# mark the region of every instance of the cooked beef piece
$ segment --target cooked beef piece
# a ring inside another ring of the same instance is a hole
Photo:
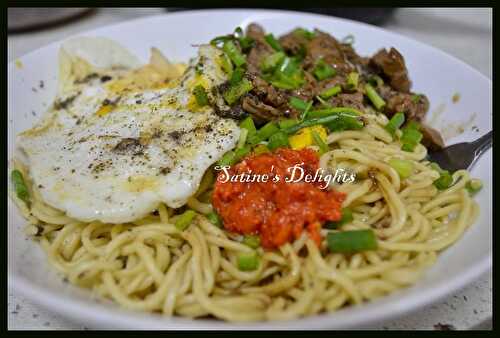
[[[257,97],[251,94],[247,94],[242,101],[242,108],[247,112],[253,115],[260,122],[278,119],[279,117],[286,116],[284,113],[272,106],[268,105],[263,102]]]
[[[247,63],[248,67],[247,68],[249,72],[256,73],[260,73],[260,66],[264,58],[269,55],[273,53],[274,51],[271,46],[262,40],[256,39],[254,45],[251,49],[247,57]]]
[[[312,69],[321,58],[327,63],[330,64],[341,73],[345,74],[355,69],[345,57],[340,43],[330,35],[315,29],[315,36],[307,43],[307,53],[304,62],[304,67],[307,69]]]
[[[291,96],[294,96],[306,101],[312,100],[316,94],[317,90],[317,81],[314,77],[313,75],[308,72],[304,72],[304,76],[305,82],[303,86],[297,89],[291,91]]]
[[[265,34],[265,30],[259,25],[255,23],[251,23],[246,29],[246,36],[247,36],[255,40],[259,40],[264,38]]]
[[[413,95],[411,94],[392,92],[388,99],[386,100],[387,104],[384,111],[386,115],[390,117],[398,112],[403,112],[407,121],[410,120],[414,120],[419,122],[423,120],[427,111],[429,107],[429,101],[425,95],[419,95],[417,100],[415,100]]]
[[[420,129],[423,135],[422,143],[428,150],[433,151],[437,151],[443,149],[445,146],[444,141],[442,137],[438,131],[430,127],[424,123],[421,123],[421,129]]]
[[[283,105],[288,102],[288,96],[285,91],[275,87],[254,73],[248,73],[247,78],[252,82],[253,88],[251,93],[258,97],[261,101],[274,107],[278,107]]]
[[[262,27],[256,24],[250,24],[247,29],[247,36],[251,37],[254,41],[254,45],[249,52],[247,57],[248,71],[250,72],[260,74],[260,66],[263,59],[268,55],[272,54],[274,51],[270,45],[264,40],[265,32]]]
[[[365,108],[363,102],[364,98],[362,93],[360,92],[356,92],[351,94],[349,93],[345,93],[339,94],[330,99],[329,102],[335,107],[349,107],[357,109],[363,112]]]
[[[394,48],[391,48],[389,52],[383,49],[376,53],[371,59],[371,63],[376,67],[382,71],[384,77],[388,80],[391,87],[398,91],[407,93],[410,89],[411,85],[403,56]]]
[[[306,48],[306,47],[309,42],[309,41],[304,35],[298,34],[294,31],[291,32],[279,38],[279,41],[284,50],[289,53],[294,54],[300,53],[301,49]]]

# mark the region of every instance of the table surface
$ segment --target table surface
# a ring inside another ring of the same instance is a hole
[[[436,47],[462,60],[478,70],[489,78],[492,78],[492,9],[423,9],[406,8],[397,10],[391,20],[385,23],[382,27]],[[438,303],[399,319],[374,325],[373,329],[417,329],[430,330],[442,328],[441,324],[453,329],[491,329],[492,303],[492,273],[488,272],[478,280],[456,294]],[[166,13],[161,8],[133,9],[119,9],[103,8],[90,15],[68,24],[40,31],[8,36],[8,60],[12,61],[18,57],[47,44],[87,30],[143,16]],[[48,311],[9,289],[8,294],[8,329],[64,329],[69,330],[92,329],[81,324],[72,322],[57,314]]]

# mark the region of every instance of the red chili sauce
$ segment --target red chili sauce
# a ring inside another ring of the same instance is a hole
[[[298,164],[304,169],[304,173],[314,175],[319,167],[319,157],[312,149],[293,150],[286,148],[280,148],[274,152],[249,156],[228,170],[230,176],[242,174],[269,174],[269,182],[256,182],[226,181],[226,173],[222,171],[218,174],[212,200],[213,205],[223,221],[225,228],[230,231],[242,234],[259,234],[264,248],[275,248],[300,237],[305,228],[309,236],[319,245],[321,239],[320,230],[323,223],[327,221],[337,221],[341,219],[341,204],[346,194],[325,189],[319,189],[325,182],[308,182],[302,181],[293,183],[285,182],[285,177],[291,178],[290,168]],[[272,180],[276,174],[280,178],[277,182]]]

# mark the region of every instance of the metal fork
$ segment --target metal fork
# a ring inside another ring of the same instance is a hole
[[[445,148],[439,151],[431,152],[427,155],[427,160],[435,162],[443,169],[448,170],[451,172],[462,169],[467,169],[471,168],[482,154],[492,146],[492,131],[489,132],[476,140],[472,142],[465,142],[452,145]]]

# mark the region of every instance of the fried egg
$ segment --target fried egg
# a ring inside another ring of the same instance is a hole
[[[29,175],[46,203],[65,212],[69,216],[82,221],[98,221],[110,223],[121,223],[137,220],[158,207],[161,202],[173,208],[182,207],[196,191],[206,170],[226,152],[235,147],[240,131],[235,121],[218,116],[210,105],[199,106],[193,94],[194,87],[202,84],[211,102],[217,101],[213,88],[227,81],[227,76],[220,66],[221,51],[209,45],[200,45],[197,57],[192,60],[182,76],[172,80],[176,73],[181,74],[185,66],[169,64],[155,49],[148,65],[137,68],[135,58],[113,42],[85,38],[85,53],[81,52],[82,44],[73,42],[63,45],[60,55],[60,90],[52,107],[38,124],[18,135],[17,144],[29,170]]]

